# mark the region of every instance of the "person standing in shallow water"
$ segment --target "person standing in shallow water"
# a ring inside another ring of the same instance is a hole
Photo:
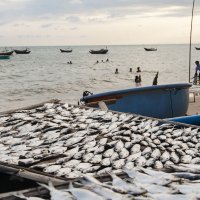
[[[137,73],[141,72],[141,71],[140,67],[137,67]]]
[[[116,68],[115,73],[116,74],[118,74],[119,73],[118,68]]]
[[[141,80],[141,75],[139,75],[138,78],[138,86],[141,86],[142,78]]]
[[[155,77],[154,77],[152,85],[157,85],[158,83],[158,71]]]
[[[139,85],[139,77],[137,76],[135,76],[135,86],[138,87]]]
[[[195,71],[196,76],[198,74],[199,80],[200,82],[200,66],[199,61],[195,61],[196,66]],[[199,71],[199,75],[198,72],[198,70]]]

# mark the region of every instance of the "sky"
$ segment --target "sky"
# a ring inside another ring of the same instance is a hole
[[[111,45],[154,44],[176,44],[189,43],[190,26],[192,5],[193,0],[0,0],[0,46],[31,46],[66,45]],[[194,14],[192,43],[200,43],[200,0],[196,0]]]

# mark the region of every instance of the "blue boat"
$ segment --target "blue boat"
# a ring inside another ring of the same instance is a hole
[[[167,121],[171,121],[183,123],[187,124],[200,126],[200,115],[193,115],[189,116],[184,116],[172,118],[166,119]]]
[[[162,118],[160,119],[167,118],[176,117],[185,115],[187,111],[189,102],[189,89],[192,84],[184,83],[182,84],[177,84],[159,85],[143,87],[140,87],[128,89],[113,91],[97,94],[86,96],[83,97],[80,101],[85,103],[85,105],[93,107],[97,107],[99,101],[104,101],[109,109],[115,111],[133,113],[145,116],[153,117],[158,118]]]
[[[0,55],[0,60],[3,59],[10,59],[10,56],[8,55]]]

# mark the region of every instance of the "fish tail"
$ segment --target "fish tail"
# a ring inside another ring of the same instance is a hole
[[[19,193],[14,195],[15,196],[22,199],[27,199],[27,197],[25,197],[22,193]]]
[[[38,183],[39,185],[49,190],[50,190],[50,187],[47,185],[42,183]]]

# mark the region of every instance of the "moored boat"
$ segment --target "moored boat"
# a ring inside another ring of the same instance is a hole
[[[143,48],[147,51],[157,51],[157,49],[155,48]]]
[[[64,50],[65,49],[60,49],[61,53],[71,53],[72,51],[72,49],[68,49]]]
[[[195,47],[196,50],[200,50],[200,47]]]
[[[99,50],[90,50],[89,53],[94,54],[106,54],[108,51],[108,49],[101,49]]]
[[[189,100],[189,89],[192,84],[184,83],[182,84],[174,84],[151,86],[134,88],[122,90],[112,91],[88,96],[84,96],[80,101],[85,103],[85,105],[93,107],[97,107],[99,101],[104,101],[108,107],[108,109],[121,112],[135,113],[140,115],[158,118],[169,118],[173,117],[182,116],[186,114],[188,108]]]
[[[0,60],[9,59],[10,59],[10,55],[0,55]]]
[[[23,50],[14,50],[16,54],[29,54],[31,51],[27,49]]]
[[[13,50],[11,51],[4,51],[0,52],[0,55],[8,55],[8,56],[12,55],[14,51]]]

